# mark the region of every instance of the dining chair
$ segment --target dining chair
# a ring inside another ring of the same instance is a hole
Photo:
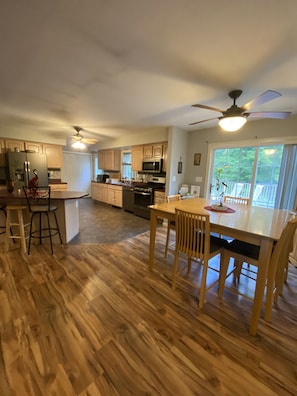
[[[290,253],[293,251],[296,238],[297,221],[297,217],[295,214],[294,217],[288,222],[287,227],[287,234],[286,238],[287,238],[285,247],[281,248],[285,250],[285,252],[281,252],[282,254],[277,266],[275,278],[274,293],[274,303],[277,304],[279,296],[282,295],[283,285],[287,282],[289,262]]]
[[[269,268],[274,269],[274,272],[269,275],[267,279],[266,286],[265,319],[270,320],[272,311],[273,299],[276,304],[277,299],[282,290],[282,285],[284,281],[285,271],[288,262],[290,251],[292,250],[294,234],[297,228],[297,217],[288,221],[273,249],[269,264]],[[250,264],[256,268],[254,269],[245,268],[247,269],[241,274],[257,282],[257,269],[259,265],[259,254],[260,248],[258,246],[235,239],[225,247],[221,268],[221,276],[219,284],[219,297],[222,298],[224,287],[239,295],[254,300],[238,290],[238,288],[234,288],[225,287],[225,280],[234,272],[239,272],[236,264],[228,274],[228,270],[230,259],[233,258],[240,263],[245,262]]]
[[[51,186],[39,186],[34,188],[28,187],[23,187],[26,199],[29,212],[31,216],[30,222],[30,226],[28,248],[28,254],[30,254],[31,240],[33,238],[39,239],[39,243],[41,246],[43,238],[49,238],[50,244],[51,254],[53,254],[53,246],[52,239],[55,235],[59,236],[60,243],[62,244],[62,240],[56,214],[57,207],[51,204]],[[50,214],[53,219],[52,224],[50,221]]]
[[[248,206],[250,202],[250,199],[248,198],[238,197],[225,195],[224,198],[224,202],[227,203],[232,203],[237,204],[244,205]]]
[[[168,221],[167,230],[166,242],[165,247],[165,258],[166,258],[168,253],[168,249],[170,237],[170,232],[171,230],[175,231],[176,229],[176,225],[174,220],[170,220],[172,221]],[[176,195],[171,195],[167,196],[166,201],[167,199],[167,203],[172,201],[176,201],[181,200],[181,195],[179,194],[174,194]]]
[[[204,304],[205,293],[218,282],[219,276],[207,286],[207,275],[209,268],[219,274],[220,271],[216,268],[209,266],[209,260],[218,255],[223,255],[224,248],[227,242],[223,239],[210,236],[210,215],[203,213],[193,213],[182,210],[176,209],[176,240],[174,264],[172,280],[172,289],[175,289],[177,278],[195,287],[200,289],[199,294],[199,308],[202,308]],[[191,266],[193,261],[203,266],[200,282],[197,283],[195,279],[191,281],[189,277],[191,270]],[[180,253],[187,255],[187,265],[185,265],[179,270]],[[181,275],[186,271],[186,276]]]

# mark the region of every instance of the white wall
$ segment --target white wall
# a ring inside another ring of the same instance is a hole
[[[189,132],[188,137],[186,172],[185,182],[188,184],[200,185],[201,191],[200,196],[205,196],[204,187],[208,164],[207,162],[208,148],[210,143],[230,142],[239,141],[250,141],[252,146],[257,139],[274,139],[279,138],[283,139],[287,138],[288,140],[297,142],[297,116],[292,116],[284,120],[266,120],[248,121],[242,129],[237,132],[229,133],[225,132],[218,126],[214,128],[202,129],[191,132]],[[201,166],[194,166],[193,163],[195,153],[201,153]],[[197,183],[194,178],[198,176],[203,178],[202,183]]]
[[[168,139],[168,162],[166,176],[166,195],[170,195],[177,194],[181,186],[185,182],[186,174],[187,151],[188,141],[188,132],[187,132],[176,127],[169,128]],[[181,174],[178,173],[178,162],[181,160],[183,164]]]
[[[153,128],[149,128],[143,129],[143,128],[138,131],[127,130],[127,132],[122,134],[120,138],[116,138],[107,140],[103,142],[98,141],[98,144],[92,146],[92,150],[104,149],[115,148],[122,148],[129,147],[133,145],[138,145],[155,143],[167,141],[168,139],[168,134],[169,128],[165,127],[157,127]]]

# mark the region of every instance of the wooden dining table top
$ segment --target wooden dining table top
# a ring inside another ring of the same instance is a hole
[[[189,211],[194,213],[196,212],[210,214],[210,222],[212,226],[212,232],[215,228],[229,230],[232,237],[234,233],[242,232],[263,238],[273,239],[275,241],[279,239],[283,228],[290,217],[290,213],[288,210],[268,208],[228,203],[227,207],[234,209],[235,213],[229,213],[205,209],[205,207],[210,206],[216,202],[210,200],[205,198],[194,198],[153,205],[149,207],[154,211],[167,218],[173,218],[175,215],[175,208]]]

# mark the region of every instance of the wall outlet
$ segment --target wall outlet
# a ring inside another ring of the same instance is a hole
[[[196,178],[195,176],[195,182],[202,182],[203,178],[202,180],[202,177],[197,176]]]
[[[173,176],[172,179],[173,182],[177,181],[176,180],[176,176]]]

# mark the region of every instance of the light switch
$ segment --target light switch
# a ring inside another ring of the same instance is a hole
[[[173,182],[177,181],[176,180],[176,176],[173,176],[172,179]]]
[[[202,180],[202,177],[197,176],[196,178],[195,176],[195,182],[202,182],[203,178]]]

